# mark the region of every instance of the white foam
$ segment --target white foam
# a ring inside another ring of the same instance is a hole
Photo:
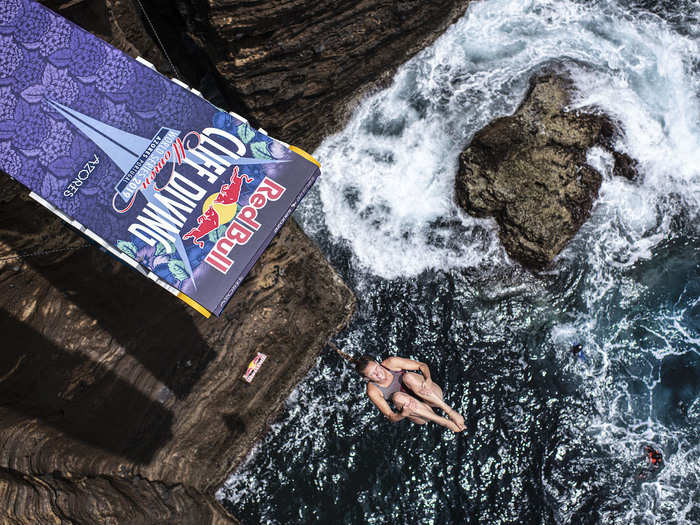
[[[389,88],[366,98],[342,132],[325,140],[315,154],[324,167],[318,184],[325,225],[335,238],[349,243],[361,266],[384,278],[415,275],[426,269],[507,264],[491,221],[471,218],[459,212],[453,201],[453,187],[459,154],[476,131],[493,119],[512,112],[522,98],[532,72],[544,63],[566,61],[581,92],[573,107],[596,105],[620,121],[626,135],[618,146],[639,160],[644,184],[639,187],[612,180],[605,181],[601,200],[640,238],[657,216],[656,204],[662,195],[680,191],[696,205],[700,196],[700,132],[698,128],[697,78],[689,72],[689,64],[698,52],[698,43],[669,30],[659,18],[631,19],[607,1],[590,6],[572,2],[491,0],[470,5],[467,15],[447,31],[436,43],[403,66]],[[641,243],[637,257],[647,257],[655,239]],[[310,221],[311,211],[302,207],[302,223]],[[433,221],[443,221],[442,228],[429,227]],[[437,235],[445,242],[434,242]]]
[[[682,488],[700,478],[700,444],[688,441],[682,430],[667,428],[654,418],[652,402],[662,359],[698,348],[699,334],[684,324],[681,310],[662,310],[652,319],[636,319],[635,308],[651,290],[633,274],[633,268],[651,258],[657,248],[673,234],[672,218],[681,208],[696,226],[700,208],[700,80],[697,70],[698,40],[679,34],[658,16],[632,16],[610,0],[583,2],[560,0],[489,0],[470,4],[467,14],[432,45],[401,68],[390,87],[364,99],[343,131],[325,140],[315,154],[324,168],[316,191],[299,210],[302,226],[313,234],[327,229],[335,241],[351,247],[356,267],[383,278],[410,277],[430,268],[480,267],[510,264],[502,249],[492,220],[475,219],[460,212],[453,202],[453,189],[459,154],[476,132],[495,118],[512,113],[524,95],[530,75],[541,66],[550,62],[565,63],[578,91],[570,109],[597,107],[617,121],[623,132],[615,146],[639,161],[637,182],[612,176],[613,158],[598,148],[589,152],[589,162],[605,176],[590,219],[560,257],[557,271],[570,271],[567,262],[582,260],[587,264],[581,287],[583,305],[569,324],[553,329],[550,335],[554,345],[566,345],[584,338],[587,363],[576,367],[589,388],[598,412],[588,425],[600,444],[612,455],[636,462],[641,441],[657,443],[665,449],[666,468],[629,503],[625,522],[660,523],[658,516],[673,516],[674,523],[685,524],[693,502]],[[621,377],[640,382],[646,391],[632,392]],[[689,410],[689,418],[700,419],[697,401]],[[648,337],[633,332],[641,325]],[[360,291],[366,282],[359,278]]]

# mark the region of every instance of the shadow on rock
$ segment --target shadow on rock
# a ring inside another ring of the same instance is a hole
[[[116,261],[91,243],[77,251],[52,251],[74,246],[83,246],[88,242],[38,204],[19,194],[3,204],[3,212],[0,218],[0,242],[10,248],[10,253],[53,252],[43,255],[26,257],[17,262],[46,278],[66,300],[58,296],[53,302],[60,301],[57,307],[77,306],[83,314],[73,325],[66,318],[64,327],[38,316],[30,323],[53,340],[79,347],[90,345],[93,349],[97,346],[95,322],[111,340],[99,340],[105,352],[119,346],[141,363],[178,398],[183,399],[188,394],[215,353],[197,330],[193,316],[184,304],[120,262]],[[46,301],[46,290],[38,283],[17,279],[15,294],[33,295],[39,301]],[[5,295],[3,302],[8,310],[14,311],[11,300]],[[0,185],[16,184],[3,175]]]
[[[229,414],[225,414],[222,418],[227,427],[231,432],[233,434],[243,434],[246,429],[246,425],[243,419],[240,415],[233,413]]]
[[[5,341],[9,342],[0,354],[0,395],[3,426],[0,432],[2,442],[8,447],[11,441],[26,446],[27,427],[47,425],[74,439],[139,463],[147,463],[162,444],[171,438],[172,413],[117,376],[111,371],[78,351],[71,352],[61,348],[5,311],[0,309],[0,330]],[[50,432],[29,433],[35,437],[43,434],[43,439],[52,440]],[[69,443],[67,448],[72,451],[74,447]]]

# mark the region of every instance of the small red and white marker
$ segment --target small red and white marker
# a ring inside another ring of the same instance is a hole
[[[251,383],[255,375],[267,356],[265,354],[258,352],[256,356],[250,363],[244,375],[243,374],[243,379],[249,383]]]

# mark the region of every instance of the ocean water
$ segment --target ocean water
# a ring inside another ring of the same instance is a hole
[[[288,401],[278,421],[217,495],[243,523],[449,524],[700,524],[700,57],[700,1],[570,0],[481,0],[430,47],[401,67],[390,87],[366,96],[343,131],[326,139],[316,152],[324,173],[295,216],[358,296],[358,311],[350,327],[336,338],[338,345],[351,354],[401,355],[427,362],[447,401],[466,417],[467,430],[459,436],[434,425],[391,424],[366,399],[364,382],[332,351],[326,351]],[[475,132],[497,117],[514,112],[533,74],[552,63],[569,71],[577,90],[572,109],[587,107],[612,115],[623,131],[616,147],[639,161],[637,182],[613,177],[611,157],[601,149],[590,150],[589,160],[605,177],[590,218],[547,272],[531,274],[507,257],[498,240],[495,222],[464,215],[452,201],[458,156]],[[666,464],[658,471],[648,472],[643,453],[645,444],[661,449]],[[574,342],[584,345],[584,359],[575,359],[568,351]]]

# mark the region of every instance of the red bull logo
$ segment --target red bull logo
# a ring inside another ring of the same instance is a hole
[[[258,370],[259,370],[262,364],[265,360],[267,356],[265,354],[258,352],[256,356],[249,364],[243,377],[246,382],[251,383]]]
[[[243,181],[249,184],[249,183],[253,182],[253,179],[244,174],[238,176],[239,167],[235,165],[229,184],[223,184],[220,189],[218,194],[213,203],[229,205],[227,204],[237,204],[242,188]]]
[[[228,223],[235,217],[238,206],[238,202],[242,189],[243,183],[250,184],[255,180],[244,174],[239,174],[239,167],[235,166],[231,177],[228,183],[221,186],[219,192],[212,195],[205,200],[203,207],[203,214],[196,218],[198,225],[187,232],[181,239],[185,240],[192,237],[194,243],[203,249],[204,243],[201,239],[224,224]]]
[[[256,190],[250,197],[248,205],[244,206],[227,227],[224,235],[217,240],[214,246],[204,260],[212,267],[224,274],[228,273],[235,262],[229,256],[234,247],[246,245],[262,225],[258,220],[258,212],[270,202],[278,201],[286,191],[285,187],[269,178],[265,177]],[[280,221],[275,232],[282,225]]]

